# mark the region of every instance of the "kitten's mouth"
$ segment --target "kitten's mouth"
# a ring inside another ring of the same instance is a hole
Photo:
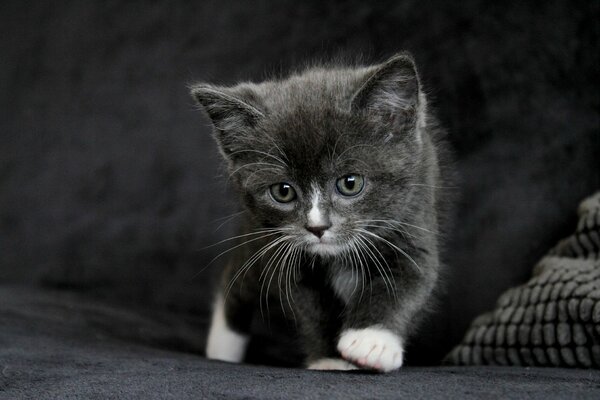
[[[307,248],[309,252],[320,255],[324,255],[331,256],[338,255],[344,251],[344,246],[335,242],[331,240],[325,240],[321,239],[316,242],[312,242]]]
[[[336,256],[346,251],[346,245],[337,234],[328,230],[322,236],[318,237],[315,235],[306,235],[304,239],[307,243],[306,248],[307,252],[322,256]]]

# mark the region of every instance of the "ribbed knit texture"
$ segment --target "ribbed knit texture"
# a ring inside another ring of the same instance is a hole
[[[458,365],[499,365],[554,366],[589,368],[600,368],[600,192],[582,202],[579,208],[579,222],[575,233],[561,241],[535,266],[532,277],[526,284],[508,290],[500,296],[495,310],[480,316],[474,320],[460,345],[456,346],[446,358],[446,363]]]

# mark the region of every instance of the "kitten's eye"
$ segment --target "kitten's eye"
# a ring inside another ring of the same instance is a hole
[[[276,183],[278,184],[271,185],[269,189],[272,197],[275,201],[282,203],[287,203],[293,201],[296,197],[296,193],[293,187],[286,183]]]
[[[336,185],[339,193],[345,196],[355,196],[359,194],[362,190],[364,186],[364,178],[360,175],[354,175],[350,174],[343,177],[337,180]]]

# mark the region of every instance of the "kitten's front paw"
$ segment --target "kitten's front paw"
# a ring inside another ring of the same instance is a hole
[[[374,328],[356,329],[350,329],[343,332],[338,343],[337,348],[343,358],[363,368],[370,369],[374,369],[383,372],[388,372],[399,368],[403,362],[403,350],[402,339],[387,329]]]
[[[323,358],[316,361],[312,362],[308,364],[307,369],[318,370],[355,370],[358,368],[353,364],[343,359],[329,358]]]

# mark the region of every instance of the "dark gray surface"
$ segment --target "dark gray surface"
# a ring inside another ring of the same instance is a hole
[[[600,398],[600,375],[599,371],[508,367],[420,367],[405,368],[387,375],[358,372],[323,372],[249,365],[231,364],[209,361],[197,355],[160,349],[173,346],[173,339],[193,347],[194,329],[180,322],[174,327],[175,319],[141,316],[135,312],[100,304],[72,294],[33,290],[21,287],[0,287],[0,399],[138,398],[143,399],[302,399],[311,398],[334,399],[480,399],[484,398],[595,399]],[[121,333],[120,338],[107,334],[105,327],[111,323]],[[145,341],[147,345],[140,345],[140,337]]]
[[[134,2],[41,2],[1,1],[0,11],[0,280],[74,289],[82,293],[130,304],[144,304],[206,319],[212,274],[219,271],[219,263],[201,271],[218,249],[199,250],[231,232],[231,222],[215,232],[221,221],[214,221],[234,210],[220,172],[215,146],[209,136],[209,122],[196,110],[185,86],[194,79],[230,83],[238,79],[256,79],[338,50],[380,59],[401,49],[413,51],[431,97],[456,149],[462,182],[456,229],[448,246],[447,292],[432,323],[417,338],[421,345],[408,354],[413,363],[434,363],[459,341],[473,316],[492,308],[499,293],[526,280],[535,261],[572,229],[577,202],[600,187],[599,76],[598,26],[600,5],[597,1],[499,2],[468,0],[459,2],[433,1],[324,2],[316,0],[272,2],[222,1]]]

